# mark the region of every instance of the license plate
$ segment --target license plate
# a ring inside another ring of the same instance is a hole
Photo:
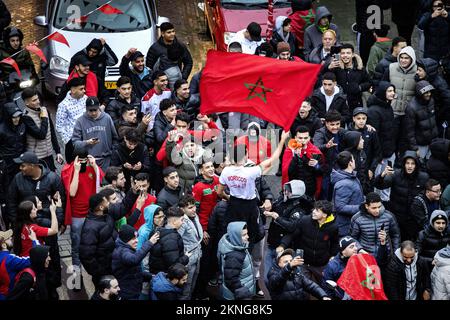
[[[111,90],[117,89],[117,83],[112,81],[106,81],[105,84],[106,89]]]

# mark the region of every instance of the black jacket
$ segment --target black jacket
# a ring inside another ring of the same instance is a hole
[[[167,137],[169,131],[174,130],[174,126],[170,123],[169,122],[162,112],[158,112],[156,116],[155,115],[155,120],[153,128],[155,141],[155,150],[159,150]]]
[[[149,154],[147,148],[143,143],[139,142],[133,151],[127,148],[125,141],[124,143],[119,144],[118,148],[114,150],[111,157],[111,166],[115,166],[122,167],[124,174],[128,181],[130,181],[130,177],[135,177],[139,173],[149,173],[150,169],[150,163]],[[128,163],[134,165],[138,163],[140,161],[142,165],[140,171],[126,169],[123,164]]]
[[[431,58],[438,61],[450,52],[450,17],[445,18],[441,16],[434,18],[431,17],[432,13],[427,11],[420,19],[418,26],[420,29],[424,31],[425,42],[424,51],[424,58]]]
[[[448,159],[448,155],[450,152],[450,140],[444,139],[435,139],[430,146],[431,155],[427,163],[426,167],[430,177],[440,182],[443,191],[450,182],[450,160]]]
[[[66,202],[66,196],[64,187],[60,177],[55,173],[44,167],[40,166],[42,170],[42,175],[38,180],[34,180],[29,177],[25,176],[20,172],[16,174],[9,187],[8,206],[8,216],[11,222],[14,222],[16,217],[18,204],[29,196],[37,196],[42,202],[43,208],[49,208],[50,204],[48,196],[52,196],[58,191],[60,195],[63,203],[62,208],[57,208],[57,215],[59,224],[63,224],[64,220],[64,210]]]
[[[289,44],[291,57],[295,56],[297,46],[298,46],[296,38],[296,36],[291,32],[290,31],[287,43]],[[275,53],[277,52],[277,44],[281,42],[286,42],[276,30],[273,30],[273,35],[271,40],[270,43],[272,46]]]
[[[4,121],[0,125],[0,158],[5,161],[8,169],[8,174],[12,174],[13,172],[17,170],[18,166],[14,163],[13,159],[19,157],[26,149],[26,141],[25,126],[21,121],[18,126],[14,126],[12,122],[12,116],[15,112],[20,110],[15,103],[7,103],[3,106],[5,115]]]
[[[108,105],[106,106],[105,111],[106,112],[110,115],[115,124],[121,119],[121,112],[122,108],[130,108],[136,109],[138,116],[141,110],[141,102],[134,92],[132,94],[131,98],[131,102],[129,103],[124,99],[122,98],[118,92],[116,92],[115,95],[114,99],[110,101]]]
[[[419,233],[419,231],[423,230],[428,224],[433,211],[439,209],[439,201],[432,202],[426,197],[425,191],[413,198],[410,208],[410,211],[414,219],[416,228],[415,233]]]
[[[184,246],[182,238],[176,229],[159,228],[160,238],[158,242],[154,245],[150,251],[149,268],[152,274],[156,274],[162,271],[167,272],[168,268],[175,263],[180,263],[186,266],[190,259],[184,254]]]
[[[132,70],[132,66],[130,69],[130,59],[125,56],[121,59],[121,63],[119,67],[121,76],[126,76],[130,78],[133,87],[133,91],[135,92],[138,99],[142,99],[142,98],[146,93],[149,90],[153,87],[153,81],[151,80],[152,76],[151,70],[148,75],[146,75],[142,80],[139,75]]]
[[[128,213],[131,209],[137,199],[137,195],[130,190],[121,203],[111,204],[109,207],[108,213],[100,216],[96,215],[90,210],[89,211],[81,231],[79,254],[81,262],[88,273],[93,276],[98,276],[107,275],[112,273],[112,256],[115,246],[115,242],[118,236],[115,226],[115,222]]]
[[[106,42],[103,46],[99,39],[93,39],[86,48],[83,49],[76,53],[71,59],[69,69],[69,75],[75,67],[75,58],[79,56],[85,56],[88,60],[92,62],[90,66],[90,70],[94,72],[101,81],[103,83],[105,80],[106,66],[115,66],[118,62],[118,58]],[[93,58],[88,57],[88,52],[92,47],[98,51],[98,55]]]
[[[381,148],[381,156],[384,158],[388,158],[395,152],[396,148],[396,137],[392,133],[394,125],[394,115],[393,110],[390,104],[374,95],[369,98],[368,103],[368,117],[367,124],[369,124],[375,128],[380,142]]]
[[[328,111],[332,110],[336,110],[340,112],[344,123],[348,123],[350,120],[349,108],[347,102],[347,96],[342,93],[342,88],[341,91],[335,95],[329,108]],[[321,91],[321,87],[320,89],[315,90],[311,98],[311,104],[317,113],[319,118],[324,118],[327,111],[326,106],[326,100],[325,95]]]
[[[418,97],[416,92],[416,96],[410,101],[405,110],[406,131],[409,142],[409,146],[408,150],[412,150],[417,151],[419,146],[428,146],[434,138],[438,137],[438,129],[436,123],[436,119],[434,105],[434,101],[433,97],[427,104],[423,99]]]
[[[289,264],[282,268],[279,267],[275,262],[268,274],[268,287],[272,300],[309,300],[309,294],[319,299],[327,296],[326,292],[317,284],[303,274],[299,267],[291,268]]]
[[[313,144],[318,147],[323,154],[325,158],[325,163],[322,169],[324,176],[330,174],[336,162],[338,153],[341,151],[340,144],[343,140],[344,135],[346,131],[345,129],[340,129],[337,134],[334,138],[334,143],[338,144],[338,146],[330,148],[326,148],[326,144],[333,138],[333,134],[328,131],[326,127],[323,127],[317,130],[313,138]]]
[[[173,99],[177,108],[178,112],[184,112],[188,114],[190,118],[190,121],[195,121],[196,117],[200,110],[200,95],[198,94],[191,94],[188,99],[187,101],[183,101],[177,97],[175,93],[172,93],[172,95],[171,99]]]
[[[363,129],[356,129],[353,123],[349,125],[349,131],[356,131],[361,133],[364,141],[364,151],[366,155],[366,161],[367,169],[375,173],[375,169],[382,159],[382,155],[380,142],[376,131],[369,131],[366,125]]]
[[[302,119],[298,114],[294,121],[292,125],[290,130],[291,134],[291,138],[295,136],[296,130],[299,126],[304,126],[308,127],[310,135],[312,138],[314,136],[315,132],[323,126],[323,124],[321,120],[317,115],[317,113],[313,110],[315,109],[311,109],[307,118],[303,119]]]
[[[8,9],[2,0],[0,0],[0,41],[1,39],[3,34],[3,30],[10,25],[11,21],[11,15]]]
[[[313,167],[308,165],[310,160],[305,153],[302,157],[294,153],[288,169],[288,174],[289,180],[302,180],[305,184],[306,189],[305,194],[311,197],[314,197],[316,190],[317,178],[322,176],[323,172],[322,168],[324,164],[323,157],[320,157],[319,166]]]
[[[157,197],[157,202],[156,204],[161,207],[164,211],[173,206],[178,204],[179,201],[184,194],[184,193],[181,187],[178,187],[178,188],[174,190],[169,188],[170,187],[165,186],[159,193]]]
[[[326,222],[320,227],[317,221],[313,220],[311,216],[307,215],[296,221],[296,226],[294,232],[283,237],[280,244],[285,248],[291,248],[295,249],[299,248],[304,249],[304,256],[305,264],[311,265],[316,267],[325,266],[331,257],[337,254],[338,250],[338,227],[334,217],[330,222]]]
[[[217,245],[223,235],[227,233],[227,225],[225,216],[227,209],[227,201],[221,200],[216,204],[208,221],[208,229],[207,231],[210,236],[212,244],[217,250]]]
[[[146,56],[146,66],[152,69],[159,57],[163,55],[167,56],[167,51],[168,45],[165,44],[163,39],[164,38],[160,37],[157,42],[154,43],[149,49]],[[193,62],[192,57],[187,47],[182,43],[178,41],[176,36],[172,45],[176,44],[180,45],[183,53],[182,54],[180,69],[182,72],[183,79],[188,79],[191,72],[193,66]]]
[[[416,246],[419,256],[420,256],[431,265],[432,260],[433,260],[436,253],[441,249],[447,246],[450,240],[450,234],[449,229],[445,229],[443,233],[438,232],[429,224],[425,229],[420,232],[418,238],[416,242]]]
[[[406,265],[395,255],[393,255],[386,267],[383,274],[383,282],[386,295],[389,300],[406,300],[407,288],[407,281],[405,271]],[[417,260],[417,273],[416,284],[417,300],[423,300],[423,293],[426,289],[431,290],[430,275],[429,277],[430,272],[426,261],[419,256]]]
[[[374,86],[378,86],[379,82],[382,81],[384,75],[389,68],[389,65],[398,61],[396,57],[393,56],[391,52],[388,52],[383,59],[379,62],[375,68],[374,74],[372,78],[372,82]]]

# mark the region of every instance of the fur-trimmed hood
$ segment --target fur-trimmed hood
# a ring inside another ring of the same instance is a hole
[[[357,67],[355,68],[358,70],[362,70],[364,69],[364,65],[362,59],[358,54],[354,54],[353,61],[353,68]],[[345,69],[344,63],[341,58],[339,61],[339,66],[341,69]]]

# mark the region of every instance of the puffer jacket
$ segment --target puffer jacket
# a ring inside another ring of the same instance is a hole
[[[427,171],[429,173],[430,177],[440,182],[443,191],[450,182],[450,161],[447,154],[450,154],[450,140],[446,139],[435,139],[430,146],[431,155],[426,165]]]
[[[420,97],[420,93],[416,91],[416,96],[410,101],[405,110],[406,122],[406,130],[409,143],[409,150],[417,151],[420,146],[427,146],[431,144],[432,140],[438,136],[438,129],[436,125],[436,119],[434,105],[434,98],[427,102]]]
[[[139,115],[141,108],[141,102],[134,92],[132,94],[130,103],[126,100],[122,98],[116,90],[115,94],[114,99],[109,102],[104,111],[109,114],[116,125],[121,118],[122,108],[135,109]]]
[[[380,245],[378,234],[383,225],[388,237],[391,241],[387,241],[388,245],[387,249],[391,252],[400,246],[400,234],[398,225],[395,218],[392,213],[382,208],[378,216],[374,216],[367,212],[364,203],[360,205],[360,211],[351,218],[350,235],[359,242],[363,249],[372,254],[376,255]],[[392,243],[393,248],[391,248],[390,243]]]
[[[184,250],[184,246],[183,241],[176,229],[160,228],[159,230],[160,234],[160,238],[158,242],[153,246],[150,252],[149,266],[152,274],[156,274],[162,271],[167,272],[168,268],[175,263],[180,263],[184,265],[187,265],[190,259],[185,255]]]
[[[275,261],[272,267],[268,274],[268,287],[270,295],[273,300],[309,300],[309,294],[310,294],[318,299],[328,296],[326,292],[317,284],[305,276],[298,267],[292,268],[288,264],[281,269]]]
[[[0,123],[0,158],[5,161],[8,169],[8,174],[10,175],[14,172],[16,172],[18,168],[17,164],[14,163],[13,159],[19,157],[26,149],[26,138],[25,125],[20,121],[18,126],[14,126],[12,122],[12,115],[16,112],[20,110],[15,103],[6,103],[3,107],[5,115],[4,121]]]
[[[180,199],[184,196],[184,192],[180,186],[175,189],[176,190],[171,189],[167,186],[165,186],[159,193],[157,197],[157,205],[161,207],[164,211],[173,206],[177,204]]]
[[[399,115],[400,116],[405,114],[405,109],[407,105],[415,95],[415,88],[416,84],[415,80],[415,76],[417,69],[415,52],[413,48],[408,46],[401,50],[399,55],[397,59],[399,61],[394,63],[390,64],[383,77],[383,80],[391,82],[396,88],[397,98],[392,102],[392,106],[395,115]],[[407,69],[402,68],[399,63],[401,54],[406,54],[412,59],[412,63],[410,65]]]
[[[450,49],[450,16],[445,17],[439,16],[432,19],[432,12],[426,12],[420,19],[418,24],[418,28],[424,31],[425,44],[424,49],[424,58],[431,58],[438,61],[443,57],[449,53]]]
[[[122,299],[129,300],[133,299],[134,300],[138,299],[141,292],[143,282],[145,278],[150,279],[150,274],[148,274],[146,278],[141,270],[141,262],[150,250],[153,245],[150,241],[146,241],[140,249],[136,251],[129,245],[118,238],[116,241],[116,246],[112,255],[112,272],[118,281],[120,288],[120,295]]]
[[[441,233],[435,230],[433,226],[432,221],[436,216],[443,212],[437,209],[431,216],[428,224],[425,229],[420,232],[416,244],[416,248],[419,254],[423,259],[429,263],[430,268],[432,267],[431,263],[436,253],[440,250],[446,247],[450,240],[450,230],[446,229]],[[446,214],[442,214],[443,218],[447,221],[448,226],[448,219]]]
[[[221,286],[221,296],[226,300],[239,300],[252,298],[255,293],[256,287],[256,283],[251,256],[248,250],[248,243],[243,243],[241,233],[246,225],[245,222],[230,222],[227,228],[227,233],[223,236],[219,242],[217,256],[219,260],[220,267],[223,278],[223,282]]]
[[[338,298],[344,295],[343,290],[338,287],[337,290],[338,292],[330,287],[326,282],[327,280],[331,280],[337,283],[338,280],[344,271],[347,265],[349,258],[345,258],[340,252],[332,259],[331,259],[323,271],[323,276],[321,286],[326,292],[328,297]]]
[[[389,158],[396,150],[396,137],[392,133],[392,129],[394,126],[394,113],[391,104],[386,101],[386,90],[392,85],[387,82],[381,82],[377,88],[375,94],[370,97],[367,102],[368,108],[368,115],[367,124],[369,124],[375,128],[379,138],[382,158]]]
[[[448,246],[441,250],[436,254],[434,258],[436,262],[435,266],[431,274],[432,300],[450,300],[450,247]]]
[[[333,197],[332,197],[335,210],[337,216],[336,220],[339,228],[339,236],[341,237],[349,235],[350,223],[352,216],[358,212],[360,204],[364,201],[364,196],[363,189],[355,173],[351,173],[341,170],[332,170],[331,177],[331,183],[333,186]]]
[[[427,173],[420,171],[420,165],[415,152],[407,151],[404,156],[401,163],[401,169],[396,170],[393,175],[382,178],[381,175],[375,178],[375,188],[382,189],[391,188],[390,200],[387,207],[395,216],[401,228],[408,226],[415,226],[414,220],[409,210],[411,204],[415,196],[416,196],[425,189],[425,184],[429,178]],[[415,160],[416,164],[416,170],[409,176],[405,171],[404,166],[407,158],[411,158]]]
[[[167,119],[163,114],[162,112],[158,112],[155,118],[155,120],[153,128],[154,136],[155,140],[154,145],[155,150],[159,150],[166,139],[168,135],[169,131],[174,130],[175,128]]]
[[[167,278],[165,272],[159,272],[156,276],[152,278],[152,288],[151,292],[152,300],[160,300],[175,301],[179,300],[183,292],[182,288],[175,285]]]
[[[79,254],[83,266],[90,275],[95,276],[99,276],[111,274],[112,270],[112,256],[115,246],[115,241],[118,236],[115,226],[115,222],[124,216],[130,211],[138,196],[130,190],[124,199],[121,203],[112,204],[109,206],[108,213],[100,216],[96,215],[90,210],[89,211],[81,231]]]
[[[178,112],[184,112],[188,114],[190,119],[190,121],[195,121],[196,117],[200,110],[200,95],[198,94],[190,94],[189,98],[185,101],[183,101],[174,93],[172,93],[172,95],[171,99],[173,99],[177,108]]]

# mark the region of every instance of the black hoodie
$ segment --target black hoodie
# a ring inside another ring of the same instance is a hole
[[[358,149],[359,142],[362,136],[360,132],[356,131],[348,131],[344,134],[344,138],[340,146],[340,150],[345,151],[349,151],[353,156],[355,161],[356,167],[357,176],[363,188],[364,193],[370,192],[370,186],[368,174],[367,156],[364,150],[365,149],[359,150]]]
[[[12,172],[12,170],[17,167],[12,160],[17,157],[25,151],[26,147],[26,142],[25,125],[20,121],[18,126],[14,126],[12,122],[12,115],[20,110],[15,103],[7,103],[3,106],[4,114],[4,121],[0,125],[0,158],[6,161],[8,168],[8,172]]]

